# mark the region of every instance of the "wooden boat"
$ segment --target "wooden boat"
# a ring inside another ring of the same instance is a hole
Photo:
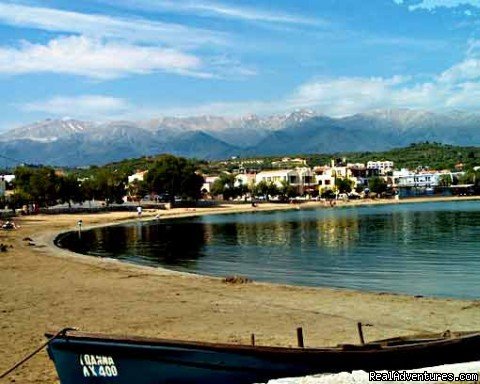
[[[68,331],[51,340],[48,346],[48,352],[55,365],[62,384],[108,383],[125,384],[171,384],[196,383],[205,384],[224,383],[228,384],[261,383],[276,378],[302,376],[321,373],[333,373],[343,371],[401,370],[480,360],[480,332],[465,332],[421,335],[388,339],[356,345],[342,345],[326,348],[306,348],[272,347],[195,342],[133,337],[126,337]]]

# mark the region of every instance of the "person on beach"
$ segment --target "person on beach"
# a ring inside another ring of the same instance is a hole
[[[17,229],[18,228],[16,224],[12,221],[8,220],[2,225],[2,229],[7,230],[13,229]]]
[[[137,213],[138,217],[141,217],[142,213],[142,208],[143,207],[139,206],[137,208]]]

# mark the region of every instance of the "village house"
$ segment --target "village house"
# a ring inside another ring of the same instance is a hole
[[[247,186],[250,190],[255,184],[255,177],[256,175],[252,173],[243,173],[235,176],[235,182],[234,187]]]
[[[211,188],[216,180],[219,179],[219,176],[204,176],[204,182],[201,188],[201,192],[205,194],[210,194],[211,192]]]
[[[368,161],[367,164],[367,169],[372,170],[378,170],[380,175],[386,175],[391,172],[393,172],[394,166],[394,162],[392,161],[383,160],[381,161]]]
[[[1,175],[0,178],[0,197],[6,196],[5,195],[7,189],[7,185],[12,182],[15,178],[15,176],[13,175]]]
[[[306,167],[307,163],[305,159],[299,158],[295,158],[293,159],[288,157],[284,157],[279,161],[274,161],[271,163],[272,167],[277,168],[283,168],[302,167]]]
[[[401,170],[393,172],[393,187],[403,188],[408,187],[433,188],[439,186],[441,179],[445,176],[453,183],[454,178],[454,174],[448,171],[429,171],[413,172],[407,169],[401,169]]]
[[[148,170],[144,170],[146,171],[137,171],[135,174],[128,176],[128,184],[130,184],[134,182],[135,180],[140,181],[144,181],[144,178],[148,172]]]
[[[263,171],[255,175],[255,184],[257,185],[261,182],[271,183],[275,184],[278,188],[282,187],[285,182],[289,184],[297,189],[297,193],[302,194],[310,192],[314,190],[316,186],[316,181],[315,176],[311,169],[307,167],[300,167],[302,168]]]
[[[262,182],[271,183],[275,184],[276,186],[280,188],[284,182],[288,183],[292,185],[298,185],[300,182],[298,173],[294,170],[290,169],[281,169],[283,170],[278,170],[264,171],[260,172],[255,175],[255,184],[257,185]]]
[[[441,171],[411,171],[407,169],[401,169],[401,170],[393,172],[393,181],[392,186],[397,190],[400,197],[406,197],[430,194],[434,193],[435,188],[439,187],[443,187],[444,189],[442,193],[450,194],[454,192],[454,189],[459,190],[466,190],[473,185],[453,185],[454,183],[463,172],[455,172],[453,173],[447,170]],[[447,185],[442,185],[445,181]]]
[[[316,175],[317,184],[320,191],[322,191],[334,188],[336,179],[350,179],[353,183],[353,188],[367,185],[367,179],[370,175],[370,173],[363,163],[343,163],[336,165],[334,160],[332,160],[330,165],[327,165],[313,168]]]

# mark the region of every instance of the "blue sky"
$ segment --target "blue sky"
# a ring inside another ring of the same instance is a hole
[[[169,115],[186,116],[205,114],[221,115],[268,114],[308,108],[333,117],[384,108],[411,108],[441,111],[456,110],[477,111],[480,103],[480,0],[263,0],[247,1],[217,0],[90,0],[0,1],[0,130],[45,118],[69,117],[92,120],[128,119],[139,120]]]

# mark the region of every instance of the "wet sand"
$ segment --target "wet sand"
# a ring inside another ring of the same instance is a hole
[[[249,343],[251,333],[255,333],[257,344],[293,346],[296,342],[296,327],[303,326],[306,346],[318,346],[357,342],[356,321],[374,325],[365,329],[366,340],[427,331],[460,330],[480,329],[480,301],[469,301],[429,298],[324,288],[309,288],[257,283],[239,284],[228,284],[219,279],[126,264],[111,260],[103,260],[71,253],[55,247],[52,242],[55,236],[62,231],[75,230],[77,221],[83,219],[84,228],[129,220],[138,220],[135,213],[124,213],[25,216],[15,221],[21,228],[11,231],[0,231],[0,242],[14,246],[5,253],[0,254],[0,371],[5,370],[44,341],[43,334],[46,330],[72,326],[87,331],[196,340],[241,343]],[[2,382],[9,383],[58,383],[55,371],[46,353],[42,352]],[[285,209],[285,206],[269,204],[254,208],[242,205],[191,210],[179,209],[159,212],[165,217],[271,209]],[[142,220],[153,218],[158,212],[146,212],[142,216]],[[338,205],[353,205],[359,202],[350,202]],[[32,238],[31,244],[23,238]]]

